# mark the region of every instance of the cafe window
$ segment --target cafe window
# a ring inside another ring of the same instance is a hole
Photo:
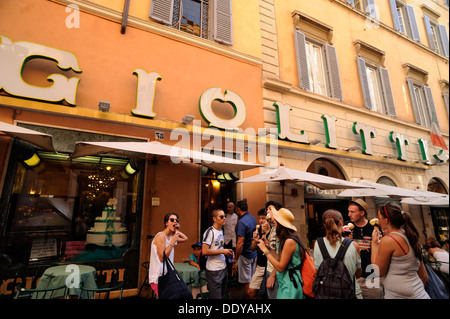
[[[68,160],[69,153],[53,153],[38,151],[28,147],[22,148],[15,142],[14,154],[22,154],[12,156],[8,170],[15,170],[15,176],[5,185],[10,185],[9,209],[1,214],[7,216],[5,232],[2,239],[6,252],[15,264],[25,264],[49,260],[84,260],[115,259],[120,258],[123,252],[132,245],[139,234],[138,219],[138,201],[141,175],[137,167],[142,164],[130,157],[117,157],[89,156]],[[3,191],[9,191],[6,186]]]

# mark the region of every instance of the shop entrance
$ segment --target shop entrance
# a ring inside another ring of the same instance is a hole
[[[235,181],[239,178],[232,173],[223,174],[204,168],[202,169],[201,188],[201,216],[200,237],[213,222],[211,214],[214,209],[222,209],[225,213],[227,204],[230,201],[236,202],[236,186]]]
[[[348,220],[348,200],[329,200],[323,199],[319,200],[315,199],[311,199],[306,202],[307,211],[307,226],[308,224],[307,234],[308,244],[311,245],[312,241],[320,237],[325,236],[325,231],[323,225],[322,216],[325,211],[329,209],[334,209],[338,211],[342,214],[344,221]]]

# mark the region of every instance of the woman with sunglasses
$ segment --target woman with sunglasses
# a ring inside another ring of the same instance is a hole
[[[402,211],[400,206],[392,202],[389,202],[377,208],[379,224],[385,236],[379,240],[380,232],[375,228],[372,237],[372,243],[371,260],[375,267],[376,271],[378,267],[380,277],[385,277],[383,283],[384,299],[430,299],[424,288],[428,279],[422,258],[422,250],[419,241],[419,234],[411,219],[409,213]]]
[[[164,217],[164,223],[165,229],[155,235],[151,245],[151,251],[149,267],[149,282],[153,290],[158,297],[158,277],[162,275],[163,267],[163,253],[165,252],[166,256],[173,262],[174,258],[174,249],[177,244],[188,240],[187,236],[178,230],[179,228],[179,217],[177,213],[169,212]]]

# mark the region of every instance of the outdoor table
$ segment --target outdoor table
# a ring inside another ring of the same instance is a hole
[[[181,277],[187,285],[191,285],[194,287],[198,287],[199,285],[199,270],[198,268],[187,263],[174,263],[175,268],[180,275]]]
[[[96,289],[97,285],[95,279],[96,270],[94,267],[86,265],[75,265],[61,265],[48,268],[45,270],[37,285],[36,289],[42,289],[58,287],[66,285],[66,279],[70,276],[73,284],[68,286],[68,295],[74,295],[78,296],[80,293],[80,287],[82,284],[84,288],[92,289]],[[64,290],[61,289],[54,292],[53,298],[58,298],[64,296]],[[79,269],[79,286],[77,286],[77,280],[73,280],[77,275]],[[34,293],[33,295],[33,299],[38,298]]]

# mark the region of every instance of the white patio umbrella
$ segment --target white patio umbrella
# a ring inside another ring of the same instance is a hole
[[[164,159],[170,159],[174,163],[193,163],[202,165],[222,173],[228,173],[251,169],[263,166],[263,165],[248,162],[191,150],[164,144],[153,141],[151,142],[77,142],[75,150],[69,158],[73,158],[106,153],[112,153],[116,151],[127,151],[152,155],[157,158]]]
[[[51,152],[56,153],[53,144],[52,136],[44,133],[39,132],[18,126],[6,123],[0,121],[0,132],[2,132],[8,136],[22,140],[27,142],[38,147]]]
[[[240,183],[263,182],[308,182],[322,189],[341,189],[364,188],[370,188],[370,186],[366,186],[359,183],[355,183],[331,177],[313,173],[286,168],[282,165],[276,169],[267,171],[263,173],[246,178],[236,181]],[[283,207],[284,205],[284,184],[282,183],[282,195]]]
[[[382,184],[362,180],[356,183],[359,184],[364,185],[373,189],[372,193],[366,189],[355,189],[351,191],[346,190],[337,195],[343,197],[354,197],[377,196],[382,196],[407,197],[426,197],[433,198],[442,197],[443,194],[436,193],[419,190],[414,190],[408,189]]]
[[[403,199],[401,202],[402,203],[413,205],[435,206],[448,207],[449,207],[449,195],[441,194],[444,196],[440,197],[432,197],[434,198],[426,197],[419,197],[413,198],[411,197]]]

